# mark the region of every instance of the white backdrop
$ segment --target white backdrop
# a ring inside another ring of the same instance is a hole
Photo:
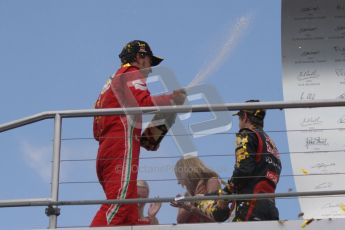
[[[282,45],[283,79],[284,101],[297,100],[345,99],[345,0],[282,0]],[[286,121],[286,126],[289,131],[288,136],[289,149],[291,154],[291,160],[297,191],[321,191],[345,189],[345,108],[322,108],[318,109],[289,109],[285,111]],[[345,218],[345,196],[341,197],[305,198],[299,199],[304,218]]]

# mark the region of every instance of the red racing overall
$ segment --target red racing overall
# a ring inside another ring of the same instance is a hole
[[[107,199],[118,199],[137,198],[137,186],[136,184],[139,162],[141,127],[142,115],[125,115],[97,116],[94,118],[93,129],[95,139],[99,142],[98,154],[96,164],[97,175],[100,183],[105,193]],[[108,80],[95,104],[95,108],[99,109],[104,108],[113,108],[142,106],[169,105],[172,103],[172,95],[166,95],[151,97],[146,85],[145,77],[136,66],[124,65]],[[133,225],[138,223],[138,204],[132,204],[120,205],[118,204],[102,204],[91,223],[91,227],[109,226],[118,225]]]

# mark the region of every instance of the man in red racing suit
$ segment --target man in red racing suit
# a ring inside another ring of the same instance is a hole
[[[118,199],[137,198],[137,178],[139,162],[141,127],[142,115],[125,115],[95,116],[93,126],[94,137],[99,143],[96,165],[97,175],[100,183],[105,193],[107,199]],[[128,43],[123,49],[119,56],[121,60],[122,64],[121,68],[111,77],[105,85],[95,104],[95,108],[99,109],[104,108],[118,108],[137,107],[163,105],[169,105],[175,102],[184,100],[185,96],[185,91],[181,90],[177,90],[172,94],[152,97],[146,85],[146,77],[151,70],[150,67],[158,65],[163,59],[154,56],[148,44],[143,41],[136,40]],[[122,225],[131,225],[138,224],[138,204],[102,204],[91,223],[91,227]]]
[[[256,109],[252,110],[241,110],[235,115],[239,115],[239,125],[240,129],[236,136],[236,162],[232,176],[229,182],[229,186],[234,193],[241,194],[274,193],[278,182],[281,171],[281,163],[278,151],[273,141],[263,130],[263,122],[265,115],[265,110],[261,109]],[[248,221],[275,220],[279,220],[279,212],[275,205],[275,199],[252,199],[250,200],[242,200],[236,201],[236,209],[234,221]],[[250,100],[249,102],[258,102],[258,100]]]

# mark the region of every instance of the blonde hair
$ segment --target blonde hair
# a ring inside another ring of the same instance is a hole
[[[191,195],[195,195],[195,190],[200,180],[207,181],[212,178],[219,178],[219,175],[214,171],[209,168],[197,157],[192,157],[188,158],[182,158],[178,160],[175,166],[175,173],[176,177],[179,181],[183,180],[186,185],[187,189],[187,190]]]
[[[149,187],[148,183],[144,180],[137,180],[137,187],[142,187],[147,188],[148,192],[149,191]]]

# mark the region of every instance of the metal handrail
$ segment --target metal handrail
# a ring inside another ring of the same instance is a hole
[[[157,198],[141,199],[119,200],[74,201],[58,201],[59,183],[60,157],[61,143],[61,124],[63,118],[84,117],[90,117],[102,115],[106,116],[120,114],[143,114],[175,113],[198,112],[223,111],[233,111],[243,109],[270,109],[305,108],[328,107],[345,106],[345,100],[318,100],[316,101],[300,101],[278,102],[233,103],[217,104],[170,106],[140,107],[105,109],[72,110],[43,112],[30,116],[0,125],[0,133],[9,130],[33,123],[43,120],[53,118],[55,119],[54,132],[53,162],[52,173],[51,198],[35,200],[8,201],[0,201],[0,207],[36,206],[48,206],[49,224],[49,228],[57,228],[57,218],[58,214],[56,205],[79,205],[109,203],[130,203],[153,202],[170,202],[176,198]],[[345,195],[345,190],[337,191],[311,192],[304,192],[273,194],[251,194],[219,196],[197,197],[189,197],[183,198],[187,201],[198,200],[223,199],[249,199],[254,197],[259,198],[287,197],[298,196],[340,195]]]
[[[314,101],[302,101],[270,102],[236,103],[214,104],[210,105],[206,104],[202,105],[193,105],[171,106],[136,107],[127,108],[101,109],[70,110],[56,111],[49,111],[40,113],[0,125],[0,133],[12,129],[46,119],[53,118],[59,113],[62,118],[85,117],[89,117],[101,115],[131,114],[149,113],[153,113],[157,114],[162,113],[175,113],[198,112],[221,111],[234,111],[242,109],[251,109],[255,108],[268,109],[280,109],[303,108],[332,107],[345,106],[345,100],[316,100]]]
[[[11,207],[34,206],[60,206],[83,205],[113,204],[122,204],[145,203],[152,203],[159,202],[159,203],[176,201],[176,197],[158,197],[154,198],[140,198],[124,199],[102,200],[81,200],[59,201],[55,201],[47,199],[29,200],[18,200],[0,201],[0,207]],[[261,199],[276,198],[303,197],[308,197],[325,196],[323,195],[331,196],[335,196],[340,195],[345,196],[345,190],[336,190],[332,191],[295,192],[277,193],[270,193],[248,194],[217,195],[203,196],[199,196],[179,197],[178,202],[189,201],[216,200],[227,200],[231,201],[240,200]]]

